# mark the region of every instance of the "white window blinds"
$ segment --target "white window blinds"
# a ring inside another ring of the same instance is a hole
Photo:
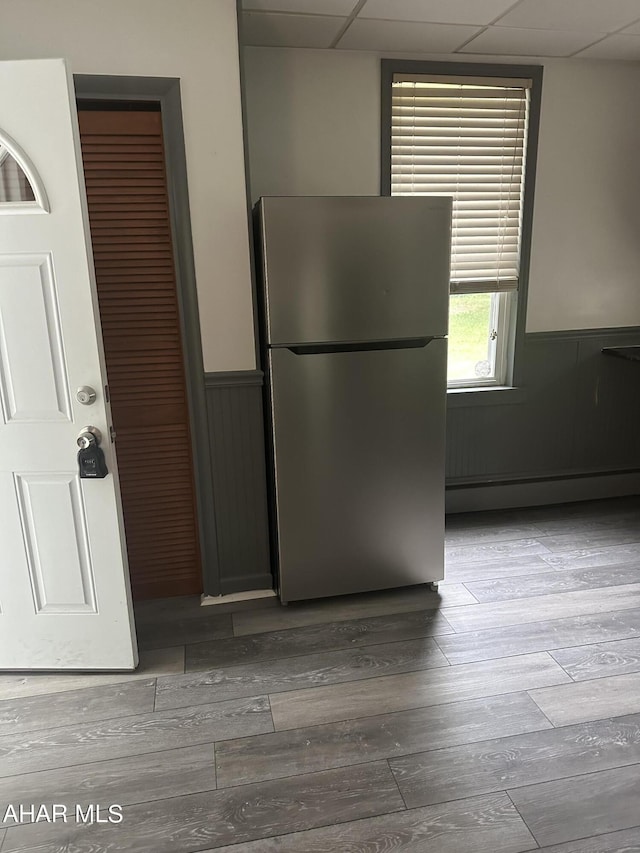
[[[27,178],[20,166],[5,147],[0,142],[0,205],[35,201],[35,196]]]
[[[391,195],[453,195],[453,216],[451,282],[451,292],[515,290],[518,282],[522,200],[530,81],[508,79],[394,75],[392,87]]]

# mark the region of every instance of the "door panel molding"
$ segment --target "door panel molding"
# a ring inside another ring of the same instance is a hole
[[[58,472],[50,474],[15,473],[14,478],[24,538],[28,568],[36,614],[73,614],[98,613],[95,582],[84,499],[79,479],[76,473],[65,474]],[[57,557],[61,549],[60,537],[72,531],[74,541],[66,543],[65,552],[76,556],[75,566],[73,560],[66,561],[61,572],[62,562],[51,557]],[[51,518],[52,513],[56,515],[56,523],[52,527],[54,534],[43,538],[43,532],[48,526],[41,523],[45,517]]]
[[[4,255],[0,261],[0,415],[5,423],[18,422],[72,422],[73,418],[67,367],[63,344],[56,283],[52,258],[50,253]],[[31,341],[32,359],[26,371],[18,358],[12,359],[14,348],[17,353],[25,340]]]
[[[179,305],[187,396],[191,429],[195,489],[205,596],[220,594],[219,559],[215,520],[216,516],[202,350],[191,227],[180,88],[180,79],[91,75],[73,75],[77,99],[115,101],[154,101],[160,104],[162,118],[177,292]]]

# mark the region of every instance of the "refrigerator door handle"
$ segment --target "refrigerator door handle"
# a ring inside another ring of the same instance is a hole
[[[333,353],[342,353],[423,348],[436,338],[434,336],[382,341],[358,342],[348,342],[325,343],[294,345],[282,347],[297,355],[311,355]]]

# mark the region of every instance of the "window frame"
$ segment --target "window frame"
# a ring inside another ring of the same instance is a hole
[[[524,344],[524,339],[531,250],[531,242],[542,89],[543,67],[538,65],[442,62],[415,60],[381,59],[381,128],[380,150],[381,154],[380,195],[391,195],[392,80],[395,74],[514,78],[527,78],[531,80],[528,126],[526,141],[526,169],[523,189],[519,276],[517,290],[499,296],[500,302],[509,301],[502,343],[502,357],[506,363],[505,385],[501,386],[480,381],[472,384],[451,383],[447,388],[455,393],[483,391],[483,397],[489,389],[513,388],[522,385],[522,371],[520,354]]]
[[[509,376],[510,330],[517,290],[499,291],[486,291],[478,290],[471,293],[487,293],[492,297],[490,326],[497,329],[506,329],[506,334],[498,335],[495,341],[489,340],[489,346],[493,351],[493,358],[495,369],[495,376],[485,378],[476,376],[475,381],[459,379],[448,380],[447,385],[448,390],[462,391],[487,390],[513,386],[504,384],[504,380]],[[450,298],[458,294],[450,292]]]

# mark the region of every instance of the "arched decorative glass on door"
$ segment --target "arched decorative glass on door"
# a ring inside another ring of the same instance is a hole
[[[33,165],[27,156],[11,138],[0,129],[0,213],[20,213],[49,212],[49,206],[44,188]]]

